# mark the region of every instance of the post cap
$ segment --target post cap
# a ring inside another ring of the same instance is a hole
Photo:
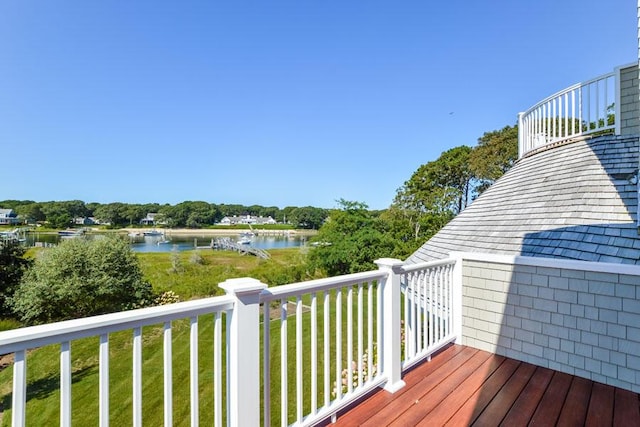
[[[256,293],[260,292],[268,287],[267,285],[254,278],[244,277],[246,278],[239,278],[229,279],[219,285],[219,287],[225,290],[227,294],[233,294],[239,296]]]

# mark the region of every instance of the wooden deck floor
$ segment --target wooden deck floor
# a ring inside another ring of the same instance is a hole
[[[551,426],[555,425],[590,426],[640,426],[640,400],[638,394],[555,371],[463,346],[453,345],[404,375],[406,386],[395,394],[391,394],[381,389],[356,406],[338,416],[335,426],[438,426],[442,425],[461,426],[469,425],[480,426]]]

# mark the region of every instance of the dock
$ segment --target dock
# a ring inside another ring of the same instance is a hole
[[[222,238],[212,239],[210,246],[205,247],[208,248],[222,250],[227,250],[236,251],[244,255],[248,254],[256,256],[263,259],[269,259],[270,257],[269,253],[261,249],[254,248],[249,245],[240,244],[228,237],[224,237]],[[197,248],[203,248],[202,246]]]

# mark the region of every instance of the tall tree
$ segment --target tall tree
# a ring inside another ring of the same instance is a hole
[[[471,148],[467,146],[459,146],[445,152],[436,160],[422,165],[398,191],[394,203],[399,208],[412,210],[418,213],[426,213],[440,215],[448,213],[455,215],[465,208],[470,201],[473,193],[473,181],[474,177],[470,170],[468,165]]]
[[[513,166],[518,156],[518,127],[516,126],[507,126],[502,129],[486,132],[478,140],[478,144],[469,157],[469,167],[475,176],[480,181],[476,191],[480,193],[485,190]]]

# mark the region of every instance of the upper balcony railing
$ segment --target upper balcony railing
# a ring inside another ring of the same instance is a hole
[[[631,87],[631,81],[638,76],[636,64],[616,68],[614,72],[608,73],[585,82],[573,85],[546,98],[519,115],[518,119],[519,131],[519,158],[533,150],[550,144],[581,136],[608,133],[621,134],[624,120],[629,105],[637,105],[637,87]],[[626,94],[631,98],[630,102],[624,99]],[[625,73],[633,69],[633,73]]]
[[[0,354],[14,353],[11,416],[13,426],[24,426],[35,413],[28,408],[36,401],[34,374],[27,370],[27,359],[34,360],[29,370],[37,370],[42,359],[37,353],[57,354],[59,358],[60,426],[70,426],[80,394],[84,411],[95,409],[100,427],[114,422],[114,412],[131,411],[125,423],[137,426],[163,418],[164,425],[189,420],[192,427],[203,421],[217,425],[311,425],[328,418],[380,385],[393,392],[403,387],[402,371],[461,336],[461,280],[460,263],[453,259],[408,266],[397,260],[377,260],[378,270],[270,288],[254,279],[231,279],[219,285],[228,293],[224,296],[0,332]],[[72,347],[79,349],[96,345],[97,377],[94,403],[85,397],[94,393],[90,385],[78,384],[79,391],[72,393],[72,387],[78,380],[77,360],[72,357]],[[129,348],[132,352],[131,360],[115,360],[111,353],[114,348]],[[130,374],[131,389],[123,393],[120,383],[114,396],[114,377],[122,378]],[[158,352],[163,360],[152,366]]]

